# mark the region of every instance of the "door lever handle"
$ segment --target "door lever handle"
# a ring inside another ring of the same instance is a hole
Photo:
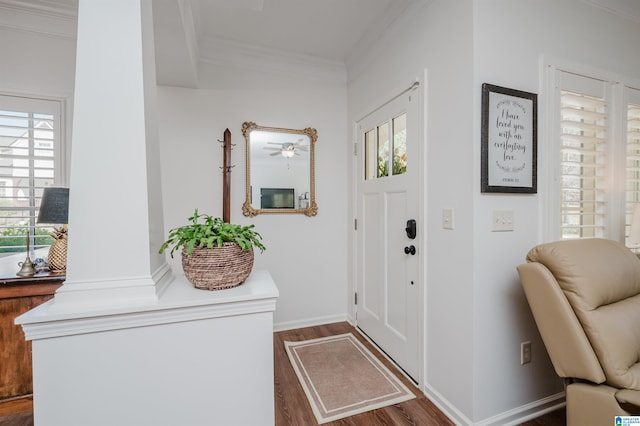
[[[409,239],[415,239],[417,234],[416,225],[416,220],[412,219],[411,219],[407,221],[405,230],[406,234]]]
[[[415,255],[416,251],[416,249],[414,245],[409,245],[411,246],[406,246],[404,249],[405,254],[408,254]]]

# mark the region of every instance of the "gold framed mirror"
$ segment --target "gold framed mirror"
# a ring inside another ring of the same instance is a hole
[[[242,128],[246,143],[246,198],[242,208],[244,215],[250,217],[266,213],[283,214],[304,214],[311,217],[316,215],[318,209],[315,196],[315,167],[314,156],[317,133],[315,128],[292,129],[260,126],[253,122],[244,122]]]

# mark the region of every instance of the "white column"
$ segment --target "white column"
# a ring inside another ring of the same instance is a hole
[[[274,425],[273,351],[273,316],[279,292],[268,271],[254,271],[244,284],[231,289],[216,291],[197,290],[180,274],[168,285],[170,274],[164,257],[156,253],[164,237],[155,100],[155,68],[151,19],[151,0],[80,0],[69,216],[69,244],[67,280],[53,299],[16,318],[16,323],[22,325],[26,339],[32,341],[35,425],[73,426],[130,424],[141,425],[215,424]]]
[[[156,100],[156,82],[151,0],[79,0],[76,73],[70,183],[69,240],[67,281],[56,294],[54,309],[66,311],[89,310],[104,306],[127,306],[155,303],[170,275],[165,258],[156,252],[164,239]]]

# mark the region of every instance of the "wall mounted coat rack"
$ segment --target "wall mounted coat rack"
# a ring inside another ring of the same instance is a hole
[[[230,209],[231,187],[231,170],[234,166],[231,163],[231,152],[232,148],[231,137],[231,133],[227,127],[224,133],[224,141],[218,141],[222,143],[224,152],[223,155],[223,168],[222,166],[223,174],[223,221],[226,223],[230,223]]]

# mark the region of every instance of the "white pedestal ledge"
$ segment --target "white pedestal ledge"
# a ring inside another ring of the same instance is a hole
[[[148,425],[205,424],[272,425],[274,421],[273,369],[273,316],[279,291],[266,270],[253,271],[244,284],[228,290],[208,291],[194,289],[183,276],[176,277],[154,306],[147,304],[138,308],[126,307],[76,313],[62,313],[50,308],[55,304],[55,299],[32,310],[16,319],[33,345],[34,399],[34,417],[36,425],[102,425],[125,424]]]

